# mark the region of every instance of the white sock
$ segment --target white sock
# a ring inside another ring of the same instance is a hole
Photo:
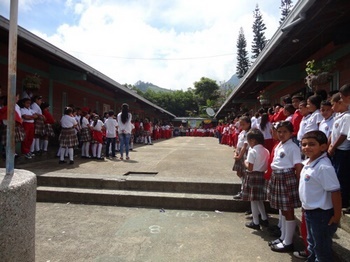
[[[281,225],[282,221],[282,213],[280,209],[279,212],[279,216],[278,227],[281,228],[282,224]]]
[[[281,223],[281,234],[280,239],[283,240],[285,239],[286,227],[286,220],[285,216],[282,216]]]
[[[57,153],[58,158],[59,157],[60,157],[62,149],[60,146]]]
[[[48,145],[49,141],[47,140],[43,140],[43,146],[42,147],[43,151],[47,151],[48,149]]]
[[[84,143],[85,145],[85,156],[90,156],[90,142],[86,142]]]
[[[257,202],[259,201],[251,201],[251,208],[253,219],[253,221],[255,225],[259,225],[259,211]]]
[[[109,148],[109,154],[112,154],[112,143],[110,143]]]
[[[68,147],[66,147],[65,150],[65,157],[68,157],[69,151],[68,152]]]
[[[97,145],[95,142],[92,146],[92,153],[93,157],[96,157],[96,153]]]
[[[98,144],[97,151],[97,157],[100,158],[101,158],[102,146],[102,144]]]
[[[295,230],[296,225],[296,221],[294,220],[286,220],[285,223],[285,237],[283,242],[285,245],[289,245],[293,243],[293,238]]]
[[[86,143],[87,142],[83,142],[81,150],[81,156],[83,157],[87,156],[85,155],[86,149],[85,151]]]
[[[35,140],[34,138],[30,148],[30,152],[34,152],[35,150]]]
[[[60,148],[60,161],[64,161],[65,154],[65,150],[62,148]]]
[[[257,204],[259,212],[261,216],[262,220],[267,220],[267,213],[266,215],[265,207],[263,201],[257,201]]]
[[[133,143],[130,143],[130,149],[133,149]]]
[[[147,137],[149,138],[149,143],[151,143],[151,136]]]
[[[68,153],[70,161],[73,161],[74,157],[74,149],[72,148],[68,148]]]

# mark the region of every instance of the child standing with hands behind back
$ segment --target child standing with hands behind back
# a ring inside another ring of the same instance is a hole
[[[268,222],[264,204],[263,201],[266,200],[265,183],[264,174],[267,169],[268,165],[269,157],[269,151],[263,146],[264,142],[264,136],[261,131],[257,129],[253,129],[247,133],[247,140],[250,147],[248,151],[247,158],[245,162],[246,170],[243,188],[242,201],[251,201],[251,208],[253,219],[250,223],[246,223],[245,226],[253,229],[260,230],[260,224],[263,226],[268,226]],[[259,212],[261,215],[262,222],[259,224]]]
[[[245,159],[248,146],[247,137],[246,138],[247,133],[251,128],[251,122],[250,118],[246,116],[242,116],[239,120],[241,131],[238,136],[238,140],[236,150],[233,157],[235,161],[234,165],[232,170],[237,172],[237,176],[241,178],[243,182],[243,179],[244,173],[246,168],[244,164]],[[241,190],[238,194],[233,197],[235,199],[241,199],[242,197],[242,192]]]
[[[269,190],[268,197],[271,207],[277,209],[281,210],[282,214],[281,225],[281,234],[280,238],[270,242],[269,243],[271,250],[277,252],[288,252],[293,251],[293,237],[296,225],[294,214],[294,208],[300,207],[301,205],[298,193],[298,183],[301,169],[302,169],[300,149],[292,140],[293,132],[293,125],[288,121],[282,121],[277,126],[277,134],[280,142],[275,148],[273,161],[271,162],[272,173],[268,189]]]
[[[304,166],[301,172],[300,176],[299,193],[305,215],[307,227],[307,231],[308,251],[309,255],[307,261],[332,261],[332,237],[336,231],[341,217],[341,200],[340,185],[337,176],[329,158],[326,153],[327,149],[327,136],[321,131],[312,131],[305,134],[301,142],[303,153],[309,158],[303,162]]]

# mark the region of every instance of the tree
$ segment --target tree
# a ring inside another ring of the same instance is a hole
[[[194,83],[195,88],[194,92],[197,97],[199,106],[207,106],[208,102],[210,105],[211,101],[210,103],[211,100],[216,101],[219,97],[219,87],[215,80],[210,79],[205,77],[201,77],[200,81]]]
[[[280,26],[282,24],[291,11],[292,7],[293,7],[292,2],[292,0],[281,0],[281,8],[280,6],[281,14],[281,18],[279,22]]]
[[[260,52],[262,51],[266,44],[266,39],[264,31],[266,30],[266,26],[263,22],[262,15],[260,12],[259,6],[257,4],[256,7],[253,13],[254,19],[255,19],[253,25],[253,34],[252,53],[252,58],[255,59],[259,56]]]
[[[238,78],[242,78],[247,71],[248,71],[250,64],[248,56],[248,53],[246,49],[246,41],[244,33],[242,26],[240,29],[236,47],[237,47],[237,61],[236,74]]]

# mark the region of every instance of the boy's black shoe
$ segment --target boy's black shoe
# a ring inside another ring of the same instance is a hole
[[[253,224],[255,223],[252,221],[247,223],[246,222],[245,226],[252,229],[259,230],[260,230],[260,225]]]
[[[268,227],[269,226],[269,222],[268,219],[264,220],[260,219],[259,223],[260,223],[261,226]]]
[[[59,163],[60,164],[66,164],[66,161],[64,161],[60,160]]]
[[[71,160],[69,162],[70,165],[74,164],[74,162],[75,161]]]

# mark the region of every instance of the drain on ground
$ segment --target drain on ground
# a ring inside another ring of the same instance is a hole
[[[123,175],[125,176],[140,175],[150,176],[154,176],[158,174],[158,172],[128,172]]]

